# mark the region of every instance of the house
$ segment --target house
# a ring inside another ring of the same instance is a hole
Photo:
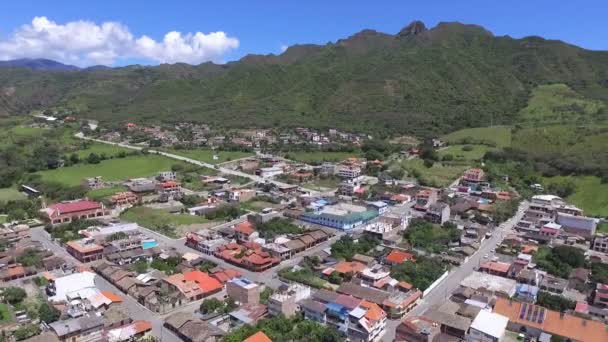
[[[234,278],[226,283],[226,290],[228,295],[237,302],[241,304],[259,303],[260,299],[260,289],[259,285],[245,278]]]
[[[66,251],[75,258],[81,262],[86,263],[96,260],[103,259],[104,247],[94,242],[94,240],[90,238],[85,238],[85,239],[70,241],[66,243]]]
[[[157,193],[163,198],[168,200],[169,199],[180,199],[183,195],[183,191],[180,183],[175,181],[165,181],[157,184],[156,189]]]
[[[342,230],[350,230],[362,226],[371,221],[378,216],[378,212],[375,210],[370,210],[365,207],[360,206],[347,203],[338,203],[333,205],[327,205],[312,211],[302,213],[299,217],[300,220]]]
[[[540,288],[545,291],[550,292],[554,294],[562,294],[568,285],[568,281],[564,279],[558,278],[550,275],[546,275],[542,280],[540,284]]]
[[[373,210],[376,210],[380,216],[381,215],[384,214],[388,209],[388,204],[382,201],[375,201],[373,202],[369,202],[367,203],[367,207]]]
[[[68,223],[77,219],[86,219],[99,218],[110,215],[110,211],[106,209],[102,203],[86,200],[77,200],[75,201],[63,202],[50,205],[47,207],[40,210],[43,215],[43,218],[53,225]]]
[[[254,198],[256,193],[256,191],[251,189],[233,189],[228,192],[228,201],[233,202],[245,202],[250,200]]]
[[[295,315],[298,310],[298,306],[297,303],[311,296],[311,291],[309,287],[298,283],[289,284],[286,289],[282,289],[278,292],[273,294],[269,299],[268,304],[268,312],[272,315],[284,314],[287,318]]]
[[[219,342],[226,333],[219,328],[198,318],[195,318],[192,314],[180,312],[168,316],[165,321],[164,326],[182,340],[192,342]]]
[[[428,342],[432,342],[437,341],[441,332],[439,324],[423,316],[415,316],[404,319],[397,327],[395,341]]]
[[[485,179],[485,175],[484,171],[480,168],[472,168],[465,171],[462,176],[461,182],[465,184],[471,184],[469,183],[477,184],[481,182]]]
[[[110,201],[113,205],[117,206],[121,206],[132,205],[138,203],[139,199],[137,195],[130,191],[125,191],[127,192],[120,192],[115,194],[111,196]]]
[[[387,315],[377,304],[365,301],[362,301],[357,308],[354,309],[349,312],[349,322],[347,332],[346,334],[349,341],[356,342],[372,342],[381,341],[386,331],[386,325]]]
[[[373,265],[376,261],[375,262],[375,258],[366,255],[360,254],[355,254],[352,259],[352,261],[361,263],[368,267]]]
[[[604,308],[608,307],[608,285],[599,283],[596,286],[594,299],[593,303],[595,306],[604,307]]]
[[[243,340],[243,342],[272,342],[272,340],[262,331],[258,331],[258,332]]]
[[[417,192],[415,196],[415,202],[414,209],[420,211],[426,211],[430,205],[436,203],[438,195],[436,190],[432,189],[422,189]]]
[[[347,274],[352,274],[350,275],[355,276],[363,271],[366,267],[366,265],[362,263],[353,261],[351,262],[346,261],[342,261],[332,267],[327,268],[323,272],[324,275],[329,276],[331,273],[336,272],[343,276]]]
[[[230,319],[230,323],[232,327],[239,327],[245,324],[254,325],[266,316],[268,312],[266,306],[258,303],[250,303],[248,304],[242,304],[238,309],[234,311],[229,313]]]
[[[83,182],[83,185],[89,189],[100,189],[104,187],[104,185],[105,185],[101,176],[96,176],[98,177],[93,177],[85,178]]]
[[[538,293],[540,289],[536,286],[527,284],[517,284],[516,293],[515,298],[523,302],[534,303],[536,302]]]
[[[103,340],[103,334],[104,322],[102,317],[94,316],[85,316],[83,317],[49,323],[49,328],[56,334],[60,341],[65,342],[94,342]]]
[[[255,230],[252,223],[245,221],[235,225],[234,230],[236,234],[236,240],[240,243],[252,241],[258,237],[259,235]]]
[[[427,210],[424,217],[429,222],[441,225],[449,220],[450,216],[450,207],[446,203],[438,202],[430,205]]]
[[[480,264],[479,269],[480,272],[483,272],[503,277],[507,277],[511,264],[502,262],[492,261],[488,261]]]
[[[470,288],[476,291],[483,289],[487,292],[508,297],[514,296],[516,292],[516,281],[498,276],[474,271],[460,283],[461,286]]]
[[[400,291],[394,292],[390,292],[379,290],[374,288],[366,287],[352,283],[343,283],[337,290],[337,292],[374,303],[380,306],[387,314],[389,318],[396,318],[401,317],[408,312],[415,306],[423,294],[419,291],[410,291],[405,293]]]
[[[397,249],[393,249],[387,256],[385,259],[385,263],[389,265],[392,265],[401,264],[407,261],[410,261],[415,262],[415,255],[411,253],[402,251]]]
[[[313,299],[304,299],[298,303],[302,312],[303,312],[305,319],[320,323],[325,325],[326,319],[326,308],[325,304]]]
[[[502,315],[483,310],[480,310],[470,326],[469,334],[467,337],[467,342],[496,342],[503,341],[506,331],[507,326],[509,322],[508,318]]]
[[[261,168],[255,170],[255,174],[263,178],[270,178],[281,174],[285,171],[280,167],[274,166],[273,167],[269,167]]]
[[[353,165],[342,165],[338,168],[337,172],[337,176],[344,179],[352,179],[356,178],[360,176],[362,172],[361,167]]]
[[[508,330],[517,332],[521,332],[529,338],[537,339],[544,333],[550,334],[568,340],[585,342],[608,341],[608,332],[603,323],[574,316],[527,303],[523,303],[499,297],[496,301],[493,312],[509,318],[509,322],[507,326]]]
[[[558,212],[556,221],[561,225],[566,232],[568,232],[581,235],[585,237],[590,237],[594,236],[596,231],[597,225],[597,219],[583,216],[579,215],[575,215],[567,213]]]
[[[112,342],[133,341],[145,336],[146,334],[152,330],[152,326],[151,322],[143,320],[137,320],[125,326],[113,329],[107,331],[107,338],[108,342]]]
[[[162,182],[171,181],[175,181],[177,178],[176,172],[172,171],[161,171],[163,172],[159,172],[156,178],[160,181]]]
[[[161,289],[171,292],[178,292],[181,296],[179,303],[180,305],[183,299],[186,302],[202,299],[202,298],[221,291],[223,289],[223,285],[216,279],[208,275],[207,273],[196,270],[190,272],[174,274],[174,275],[168,277],[161,282]]]
[[[468,331],[472,322],[471,319],[446,312],[441,311],[439,310],[434,309],[427,311],[424,315],[424,317],[438,324],[442,333],[455,337],[462,340],[465,340]]]
[[[572,289],[575,289],[584,288],[589,279],[590,271],[584,268],[576,268],[571,271],[569,275],[568,282],[568,287]]]

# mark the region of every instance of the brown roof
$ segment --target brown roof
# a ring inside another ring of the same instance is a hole
[[[309,244],[313,244],[315,241],[315,239],[311,236],[307,234],[299,237],[299,239],[307,245]]]
[[[511,322],[538,329],[554,335],[556,335],[570,339],[585,342],[608,341],[608,332],[604,323],[586,319],[567,314],[560,315],[560,312],[550,310],[534,305],[509,300],[502,298],[498,298],[493,311],[502,315],[508,317]],[[544,319],[539,319],[541,310],[544,310]],[[520,318],[523,311],[524,317]],[[534,315],[537,309],[538,313]],[[530,316],[527,312],[531,312]],[[536,320],[533,319],[536,315]]]
[[[301,249],[306,247],[304,243],[302,241],[298,240],[291,240],[283,244],[291,250],[294,250]]]
[[[319,230],[314,230],[309,232],[308,234],[314,238],[316,240],[324,239],[324,238],[328,237],[328,234],[322,230],[318,229]]]
[[[390,297],[390,294],[387,292],[371,288],[365,287],[352,283],[343,283],[337,290],[338,293],[346,294],[355,297],[366,300],[373,303],[381,305]]]

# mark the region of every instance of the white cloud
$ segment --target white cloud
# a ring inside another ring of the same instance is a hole
[[[288,48],[290,46],[286,45],[281,45],[280,48],[281,52],[285,52]]]
[[[75,21],[62,24],[58,24],[44,17],[35,17],[30,24],[22,25],[8,38],[0,41],[0,60],[20,58],[46,58],[82,66],[97,64],[111,65],[121,59],[142,59],[162,63],[170,63],[183,62],[194,64],[210,61],[221,63],[225,54],[239,46],[238,39],[231,37],[220,31],[206,34],[201,32],[183,34],[176,31],[172,31],[166,34],[161,42],[144,35],[138,38],[134,37],[127,26],[117,22],[106,22],[99,24],[89,21]]]

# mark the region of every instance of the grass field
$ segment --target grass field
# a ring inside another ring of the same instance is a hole
[[[2,214],[1,216],[0,214],[0,224],[6,223],[7,221],[8,215],[6,215]]]
[[[258,200],[255,199],[245,202],[239,204],[240,207],[245,210],[249,210],[257,212],[261,212],[263,209],[268,208],[277,208],[281,206],[279,205],[274,203],[261,200]]]
[[[350,157],[360,157],[359,153],[355,152],[330,152],[316,151],[312,152],[300,151],[296,151],[292,152],[288,152],[285,156],[286,159],[288,159],[305,163],[319,164],[325,161],[332,162],[338,162]]]
[[[186,214],[172,214],[162,210],[143,207],[135,207],[129,209],[121,214],[120,218],[126,221],[134,222],[143,227],[154,230],[173,238],[180,237],[178,226],[186,226],[198,224],[204,224],[213,222],[201,216],[197,216]],[[174,231],[166,231],[162,228],[166,226],[172,227]]]
[[[438,151],[439,156],[443,158],[447,154],[454,156],[454,160],[461,161],[476,161],[482,159],[486,152],[495,149],[485,145],[451,145],[446,148],[442,149]],[[469,151],[466,150],[465,146],[469,147],[472,149]]]
[[[442,137],[443,140],[451,144],[461,144],[467,140],[471,143],[479,141],[485,141],[490,142],[501,148],[511,146],[512,137],[511,136],[511,126],[494,126],[492,127],[469,128],[453,132]]]
[[[608,234],[608,222],[601,222],[597,227],[596,233],[601,233]]]
[[[564,84],[551,84],[547,85],[541,85],[534,89],[526,107],[520,111],[520,115],[521,119],[529,123],[537,124],[585,124],[593,122],[603,121],[606,119],[605,114],[601,114],[601,110],[606,106],[599,101],[591,100],[584,97],[574,91]]]
[[[181,163],[180,162],[160,156],[152,155],[142,156],[144,155],[117,159],[111,159],[103,161],[98,164],[83,164],[51,170],[38,172],[44,181],[55,181],[70,186],[81,184],[83,179],[87,177],[102,176],[105,181],[113,181],[124,180],[130,178],[153,176],[160,171],[170,170],[172,165]]]
[[[422,184],[437,187],[444,187],[449,185],[459,177],[468,167],[467,165],[459,165],[436,162],[432,167],[428,168],[424,165],[422,160],[418,159],[403,161],[403,166],[408,171],[408,175],[417,178]]]
[[[99,189],[90,190],[87,194],[87,195],[90,199],[97,200],[101,200],[109,197],[119,192],[122,192],[127,191],[127,188],[123,186],[114,186],[116,187],[111,187]]]
[[[552,182],[562,182],[566,180],[572,180],[575,186],[575,192],[566,198],[566,200],[584,210],[586,215],[608,217],[608,188],[608,184],[601,184],[599,177],[589,176],[579,176],[567,177],[559,176],[561,177],[544,178],[544,184],[546,185]]]
[[[14,200],[25,199],[26,197],[25,195],[14,188],[2,188],[4,189],[0,189],[0,202],[5,202],[10,200]]]
[[[81,158],[85,158],[89,156],[89,154],[94,153],[99,155],[104,154],[108,157],[114,156],[123,151],[126,152],[132,152],[132,150],[117,146],[99,143],[92,143],[88,148],[79,150],[75,152]]]
[[[163,151],[185,157],[212,164],[217,164],[246,157],[254,155],[252,153],[236,151],[214,151],[210,149],[195,149],[191,150],[181,149],[162,149]],[[218,160],[213,159],[214,152],[218,156]]]
[[[0,322],[5,322],[10,321],[11,317],[10,309],[9,308],[7,304],[1,303],[0,304]]]

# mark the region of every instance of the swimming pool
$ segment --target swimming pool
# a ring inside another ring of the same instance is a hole
[[[490,203],[488,199],[482,198],[481,197],[478,201],[479,204],[488,204]]]
[[[157,241],[155,240],[144,240],[142,243],[142,245],[143,249],[147,249],[156,247],[159,245]]]

